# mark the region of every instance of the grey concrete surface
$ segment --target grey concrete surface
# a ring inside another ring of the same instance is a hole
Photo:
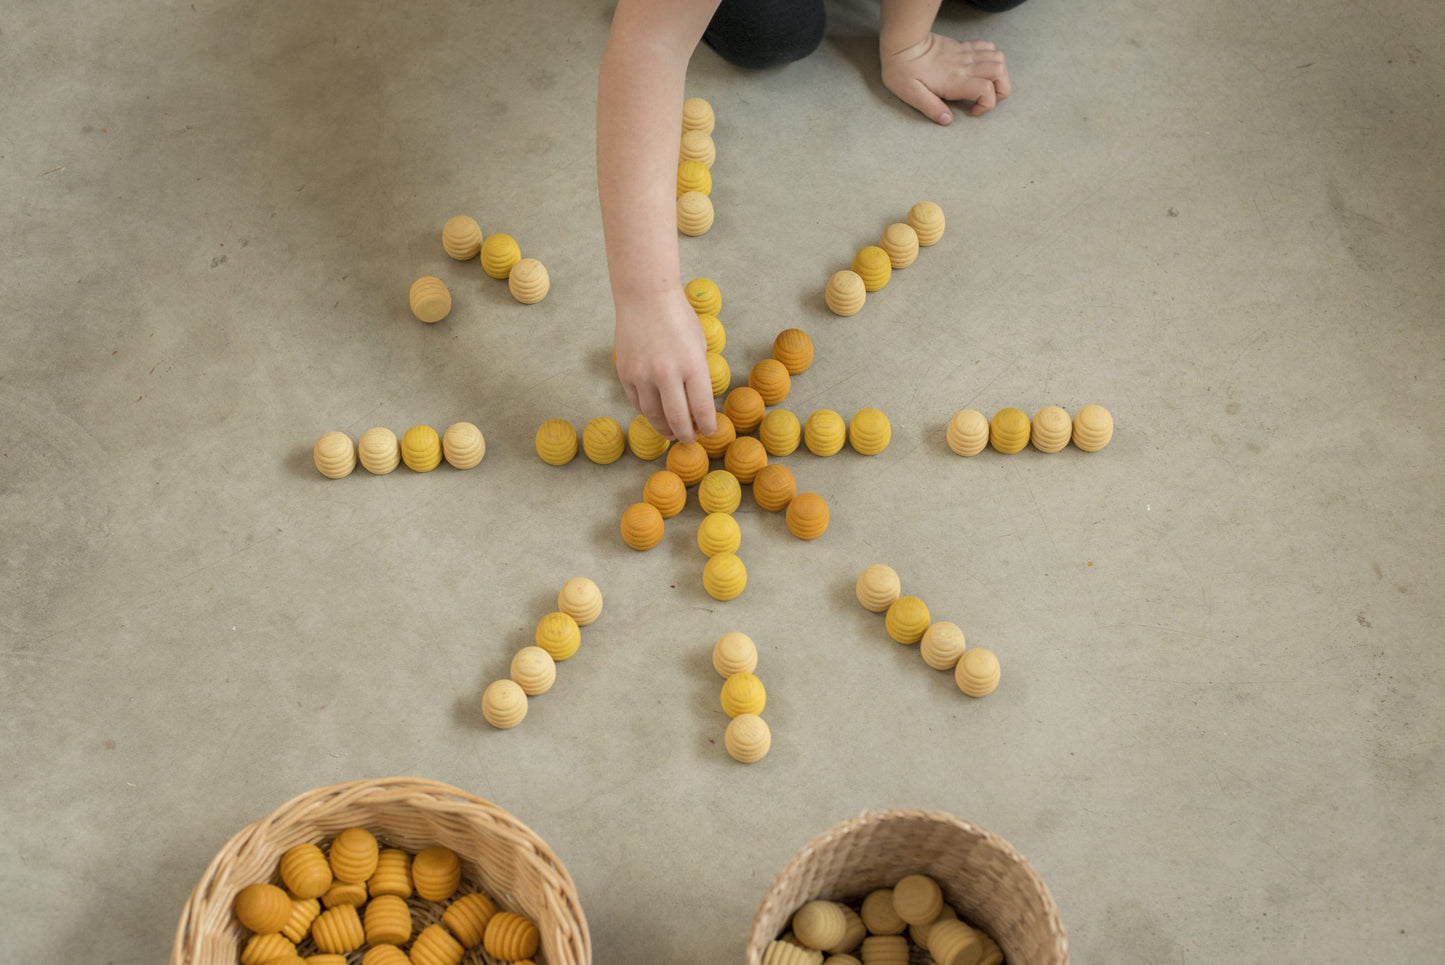
[[[744,373],[785,326],[810,330],[818,357],[785,404],[799,413],[879,406],[893,418],[894,442],[882,456],[787,457],[801,484],[831,501],[831,530],[804,544],[746,499],[739,516],[751,582],[741,599],[718,605],[701,591],[695,502],[647,555],[622,547],[615,526],[652,466],[543,466],[530,441],[541,420],[631,416],[608,362],[611,322],[592,161],[595,73],[610,10],[583,2],[9,2],[0,18],[0,561],[0,825],[0,961],[162,961],[189,889],[230,834],[300,791],[339,780],[406,774],[446,780],[502,804],[552,844],[579,883],[599,962],[739,962],[752,914],[775,873],[813,834],[868,807],[938,807],[995,830],[1030,858],[1058,899],[1077,962],[1438,962],[1445,942],[1441,640],[1445,187],[1445,11],[1427,0],[1031,2],[995,17],[947,2],[938,29],[1005,49],[1016,94],[991,115],[935,129],[880,86],[869,5],[835,6],[825,47],[802,64],[751,75],[698,51],[688,87],[717,107],[716,228],[683,244],[684,271],[720,283],[732,370]],[[852,579],[871,562],[893,564],[909,589],[1002,659],[1003,685],[987,700],[968,701],[851,600]],[[489,730],[477,703],[569,576],[597,578],[608,609],[517,731]],[[477,470],[324,480],[309,463],[321,432],[465,420],[483,427],[489,452]],[[957,408],[1108,405],[1118,430],[1105,452],[955,457],[942,427]],[[949,232],[851,319],[833,319],[820,300],[826,276],[925,197],[948,211]],[[752,768],[727,759],[708,648],[729,629],[759,641],[774,750]],[[440,224],[457,212],[515,236],[551,269],[553,293],[534,308],[440,250]],[[405,293],[422,273],[448,281],[456,307],[435,327],[411,319]]]

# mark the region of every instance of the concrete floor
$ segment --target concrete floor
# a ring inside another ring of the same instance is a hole
[[[451,782],[506,806],[556,848],[580,886],[599,962],[736,962],[766,885],[806,839],[866,807],[939,807],[995,830],[1028,856],[1054,892],[1078,962],[1438,962],[1445,942],[1442,652],[1445,230],[1445,7],[1427,0],[1033,2],[993,18],[947,3],[939,30],[1006,50],[1016,95],[990,116],[935,129],[880,87],[868,4],[835,7],[825,47],[788,69],[748,75],[699,50],[688,89],[716,105],[715,229],[683,244],[684,272],[719,281],[733,371],[744,373],[785,326],[810,330],[818,356],[785,405],[799,412],[880,406],[894,419],[893,445],[880,457],[791,455],[785,462],[833,507],[830,531],[804,544],[747,500],[739,514],[751,583],[741,599],[717,605],[701,590],[695,503],[645,556],[624,548],[615,527],[652,465],[545,467],[531,449],[541,420],[631,416],[608,362],[611,323],[592,161],[595,72],[610,10],[569,0],[497,3],[12,2],[0,22],[0,295],[7,312],[0,334],[0,825],[0,961],[155,962],[165,957],[186,895],[229,835],[298,792],[336,781],[407,773]],[[497,733],[480,721],[479,696],[573,574],[597,578],[608,608],[520,729]],[[887,561],[912,591],[1002,659],[1003,685],[971,702],[851,600],[856,573]],[[323,480],[309,462],[317,435],[467,419],[483,427],[489,452],[477,470]],[[955,457],[942,427],[957,408],[1108,405],[1118,430],[1105,452]],[[949,233],[849,320],[824,310],[822,282],[923,198],[948,211]],[[752,768],[726,758],[709,645],[729,629],[759,641],[774,750]],[[551,269],[553,293],[534,308],[440,250],[440,225],[457,212],[515,236]],[[409,317],[406,289],[422,273],[447,280],[456,308],[435,327]]]

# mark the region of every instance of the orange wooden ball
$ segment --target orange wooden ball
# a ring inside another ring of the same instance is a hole
[[[732,390],[726,398],[723,410],[733,424],[736,432],[742,434],[752,432],[761,421],[765,413],[766,405],[762,396],[756,389],[748,385]]]

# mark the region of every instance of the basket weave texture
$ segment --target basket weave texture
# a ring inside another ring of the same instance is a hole
[[[170,965],[235,965],[249,934],[235,919],[231,908],[238,891],[255,882],[279,883],[278,863],[284,851],[302,842],[323,845],[344,829],[361,826],[373,832],[384,846],[414,852],[438,844],[454,851],[462,862],[462,892],[481,890],[505,909],[523,914],[537,924],[542,942],[537,965],[591,965],[590,935],[573,881],[559,859],[536,834],[499,806],[446,784],[415,778],[390,778],[337,784],[303,793],[237,833],[213,859],[185,905],[173,946]],[[413,904],[417,930],[440,917],[440,905]],[[466,962],[494,963],[479,947],[467,953]],[[348,957],[359,962],[359,952]]]
[[[1046,886],[1025,859],[1003,839],[967,821],[942,812],[902,809],[865,813],[834,826],[803,847],[774,880],[755,915],[746,950],[746,965],[760,965],[766,946],[786,928],[794,911],[809,899],[837,900],[854,905],[873,890],[892,887],[900,878],[917,873],[929,875],[941,886],[946,901],[969,923],[984,930],[1000,945],[1008,965],[1067,965],[1069,959],[1066,935],[1056,906]],[[915,949],[913,965],[932,961],[925,954]]]

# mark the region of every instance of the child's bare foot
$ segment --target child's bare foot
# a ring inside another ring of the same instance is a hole
[[[958,41],[931,33],[926,38],[907,48],[895,51],[881,51],[883,82],[894,94],[939,124],[948,125],[954,118],[945,101],[972,101],[970,113],[976,116],[987,112],[1010,94],[1010,87],[1003,54],[987,41]]]

